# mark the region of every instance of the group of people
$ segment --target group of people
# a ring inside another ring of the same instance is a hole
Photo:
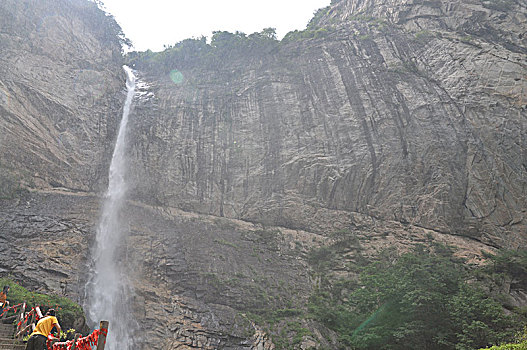
[[[26,345],[26,350],[43,350],[47,349],[46,343],[49,335],[54,327],[57,331],[60,336],[61,328],[55,314],[55,309],[49,309],[46,313],[45,317],[41,318],[36,325]],[[4,286],[0,295],[0,314],[9,307],[9,302],[7,298],[10,287],[8,286]]]

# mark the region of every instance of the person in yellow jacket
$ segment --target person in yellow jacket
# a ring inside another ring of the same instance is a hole
[[[54,326],[57,330],[60,336],[61,329],[57,319],[55,316],[55,310],[50,308],[47,312],[45,317],[38,321],[38,322],[26,345],[26,350],[47,350],[46,344],[47,338]]]

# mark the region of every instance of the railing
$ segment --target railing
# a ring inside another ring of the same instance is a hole
[[[17,328],[15,338],[20,339],[29,331],[33,332],[36,323],[39,319],[43,317],[39,307],[35,307],[28,313],[25,312],[26,308],[26,303],[23,303],[22,307],[21,312],[18,317]]]
[[[51,348],[48,344],[48,350],[92,350],[92,346],[96,346],[96,350],[104,350],[108,329],[109,321],[100,321],[100,329],[94,330],[90,335],[80,338],[81,334],[76,334],[74,340],[63,342],[59,342],[51,341]]]
[[[47,346],[48,350],[92,350],[92,346],[96,346],[96,350],[104,350],[108,331],[109,321],[100,321],[100,328],[93,331],[92,333],[85,337],[81,337],[81,334],[77,333],[72,341],[60,342],[56,339],[48,338]],[[30,312],[26,312],[27,304],[23,303],[5,309],[0,316],[4,320],[7,316],[9,310],[14,310],[17,321],[17,327],[15,335],[15,338],[21,339],[29,332],[33,332],[36,322],[43,317],[40,307],[37,306],[32,308]],[[20,306],[20,312],[17,316],[16,314]]]
[[[14,310],[15,314],[16,314],[18,308],[22,306],[24,304],[21,304],[23,303],[8,307],[7,307],[4,309],[0,315],[0,319],[5,319],[7,317],[8,313],[10,310]]]

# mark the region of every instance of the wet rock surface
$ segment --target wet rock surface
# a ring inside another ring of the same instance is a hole
[[[88,191],[102,190],[106,181],[108,158],[111,154],[125,92],[121,50],[118,37],[114,36],[112,26],[116,25],[92,2],[79,0],[69,1],[47,1],[7,0],[0,3],[0,168],[0,192],[2,196],[11,194],[9,187],[20,183],[25,186],[35,186],[39,188],[65,187],[73,190]]]
[[[154,64],[145,64],[142,74],[153,96],[138,101],[132,131],[136,197],[147,202],[244,220],[322,232],[331,225],[347,226],[347,213],[356,212],[384,219],[411,223],[448,233],[468,235],[496,246],[517,247],[525,243],[526,138],[526,45],[522,35],[526,28],[525,6],[511,0],[511,10],[499,11],[470,2],[455,5],[448,2],[353,2],[339,1],[320,22],[327,22],[327,37],[277,44],[273,50],[255,58],[249,51],[246,56],[218,57],[215,65],[195,67],[184,62],[168,62],[185,77],[184,83],[175,83]]]
[[[505,0],[501,9],[492,1],[337,1],[317,20],[327,31],[324,37],[284,42],[261,54],[233,55],[218,58],[211,67],[171,62],[184,78],[175,82],[167,75],[137,66],[140,79],[130,126],[130,200],[123,216],[129,236],[119,249],[118,260],[133,281],[135,300],[129,308],[143,330],[137,337],[138,349],[272,349],[276,346],[250,315],[263,309],[301,309],[317,284],[317,265],[309,262],[312,249],[338,244],[340,254],[331,262],[333,276],[356,278],[345,266],[389,249],[401,253],[419,244],[430,246],[439,243],[455,247],[457,255],[476,265],[482,262],[482,252],[526,246],[527,104],[526,8],[520,1]],[[101,20],[89,1],[5,1],[0,4],[0,203],[0,276],[9,275],[31,289],[65,295],[82,303],[109,161],[125,94],[119,41],[104,29],[111,19]],[[304,321],[312,335],[301,340],[300,348],[330,346],[331,334],[314,322]],[[525,286],[511,284],[507,290],[516,306],[526,306]],[[19,191],[19,185],[32,191]]]

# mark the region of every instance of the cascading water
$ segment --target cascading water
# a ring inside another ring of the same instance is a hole
[[[124,66],[127,76],[127,95],[117,138],[109,170],[109,185],[105,198],[99,226],[97,231],[96,242],[92,255],[93,259],[93,268],[91,277],[86,287],[86,306],[89,318],[95,327],[101,319],[110,321],[107,345],[108,350],[125,350],[132,349],[134,324],[128,302],[131,294],[131,289],[120,262],[121,249],[126,238],[126,230],[121,219],[121,213],[125,198],[126,188],[125,176],[127,165],[125,153],[126,139],[126,132],[128,117],[135,91],[135,76],[129,67]]]

